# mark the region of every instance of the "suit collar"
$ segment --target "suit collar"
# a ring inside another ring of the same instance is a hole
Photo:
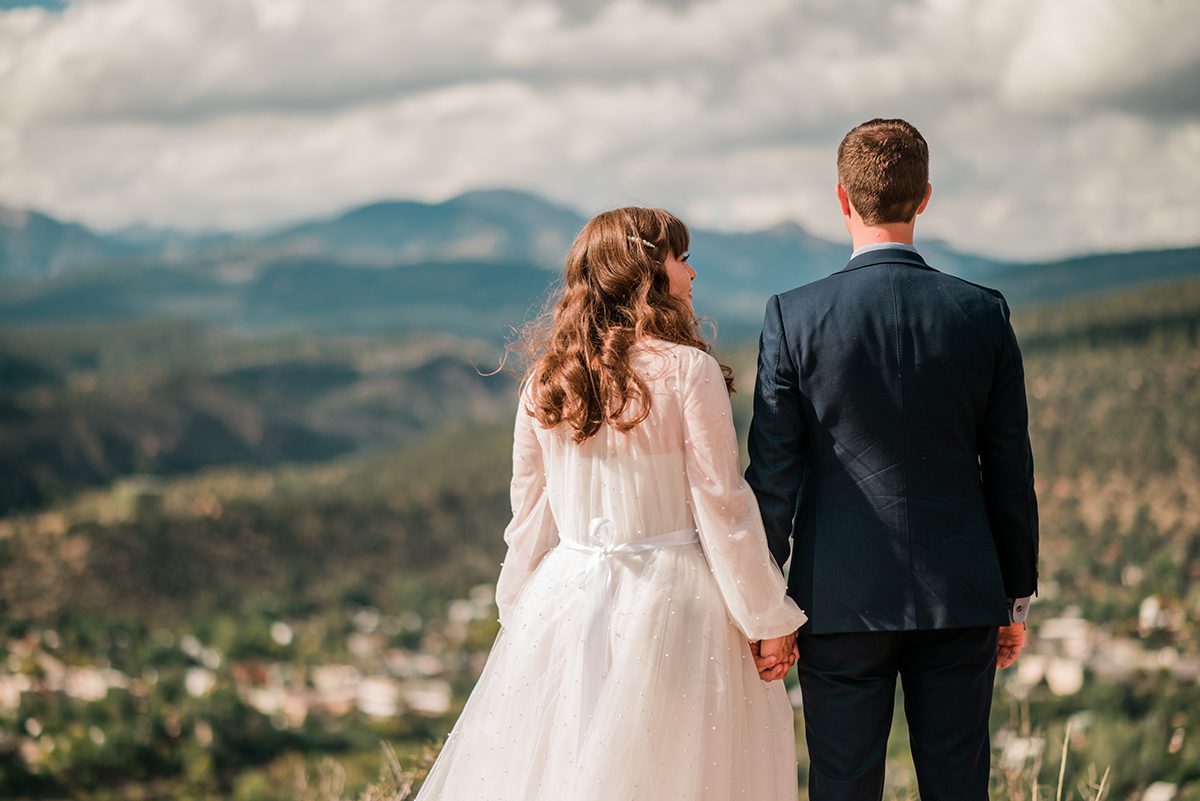
[[[884,248],[865,252],[851,259],[848,265],[840,272],[846,272],[882,263],[895,264],[895,263],[906,264],[930,270],[933,270],[918,253],[902,248]]]

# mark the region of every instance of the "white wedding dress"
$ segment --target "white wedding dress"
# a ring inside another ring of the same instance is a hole
[[[728,396],[717,361],[695,348],[652,340],[635,346],[630,360],[651,388],[650,417],[626,434],[607,427],[580,445],[572,441],[568,426],[546,430],[524,412],[524,394],[516,417],[512,493],[513,518],[504,535],[509,548],[496,586],[501,628],[482,675],[416,801],[784,801],[797,795],[793,714],[782,682],[761,682],[746,643],[797,630],[806,617],[786,595],[783,577],[769,554],[756,501],[741,476]]]

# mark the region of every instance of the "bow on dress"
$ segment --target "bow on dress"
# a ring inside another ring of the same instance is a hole
[[[581,746],[586,736],[611,666],[611,610],[616,593],[614,559],[621,556],[689,545],[699,541],[695,528],[684,529],[616,545],[616,526],[609,517],[594,517],[589,522],[587,544],[565,541],[560,544],[564,547],[591,556],[575,581],[578,587],[591,594],[591,601],[584,625],[584,654],[580,740]]]

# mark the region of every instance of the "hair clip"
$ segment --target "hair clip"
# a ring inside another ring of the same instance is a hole
[[[630,235],[627,237],[632,243],[637,243],[639,242],[645,246],[652,249],[656,247],[655,244],[639,236]]]

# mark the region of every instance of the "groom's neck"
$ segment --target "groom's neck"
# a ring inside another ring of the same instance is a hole
[[[915,221],[911,223],[889,223],[875,226],[857,225],[850,231],[853,249],[857,250],[862,247],[884,243],[897,243],[913,246],[914,237]]]

